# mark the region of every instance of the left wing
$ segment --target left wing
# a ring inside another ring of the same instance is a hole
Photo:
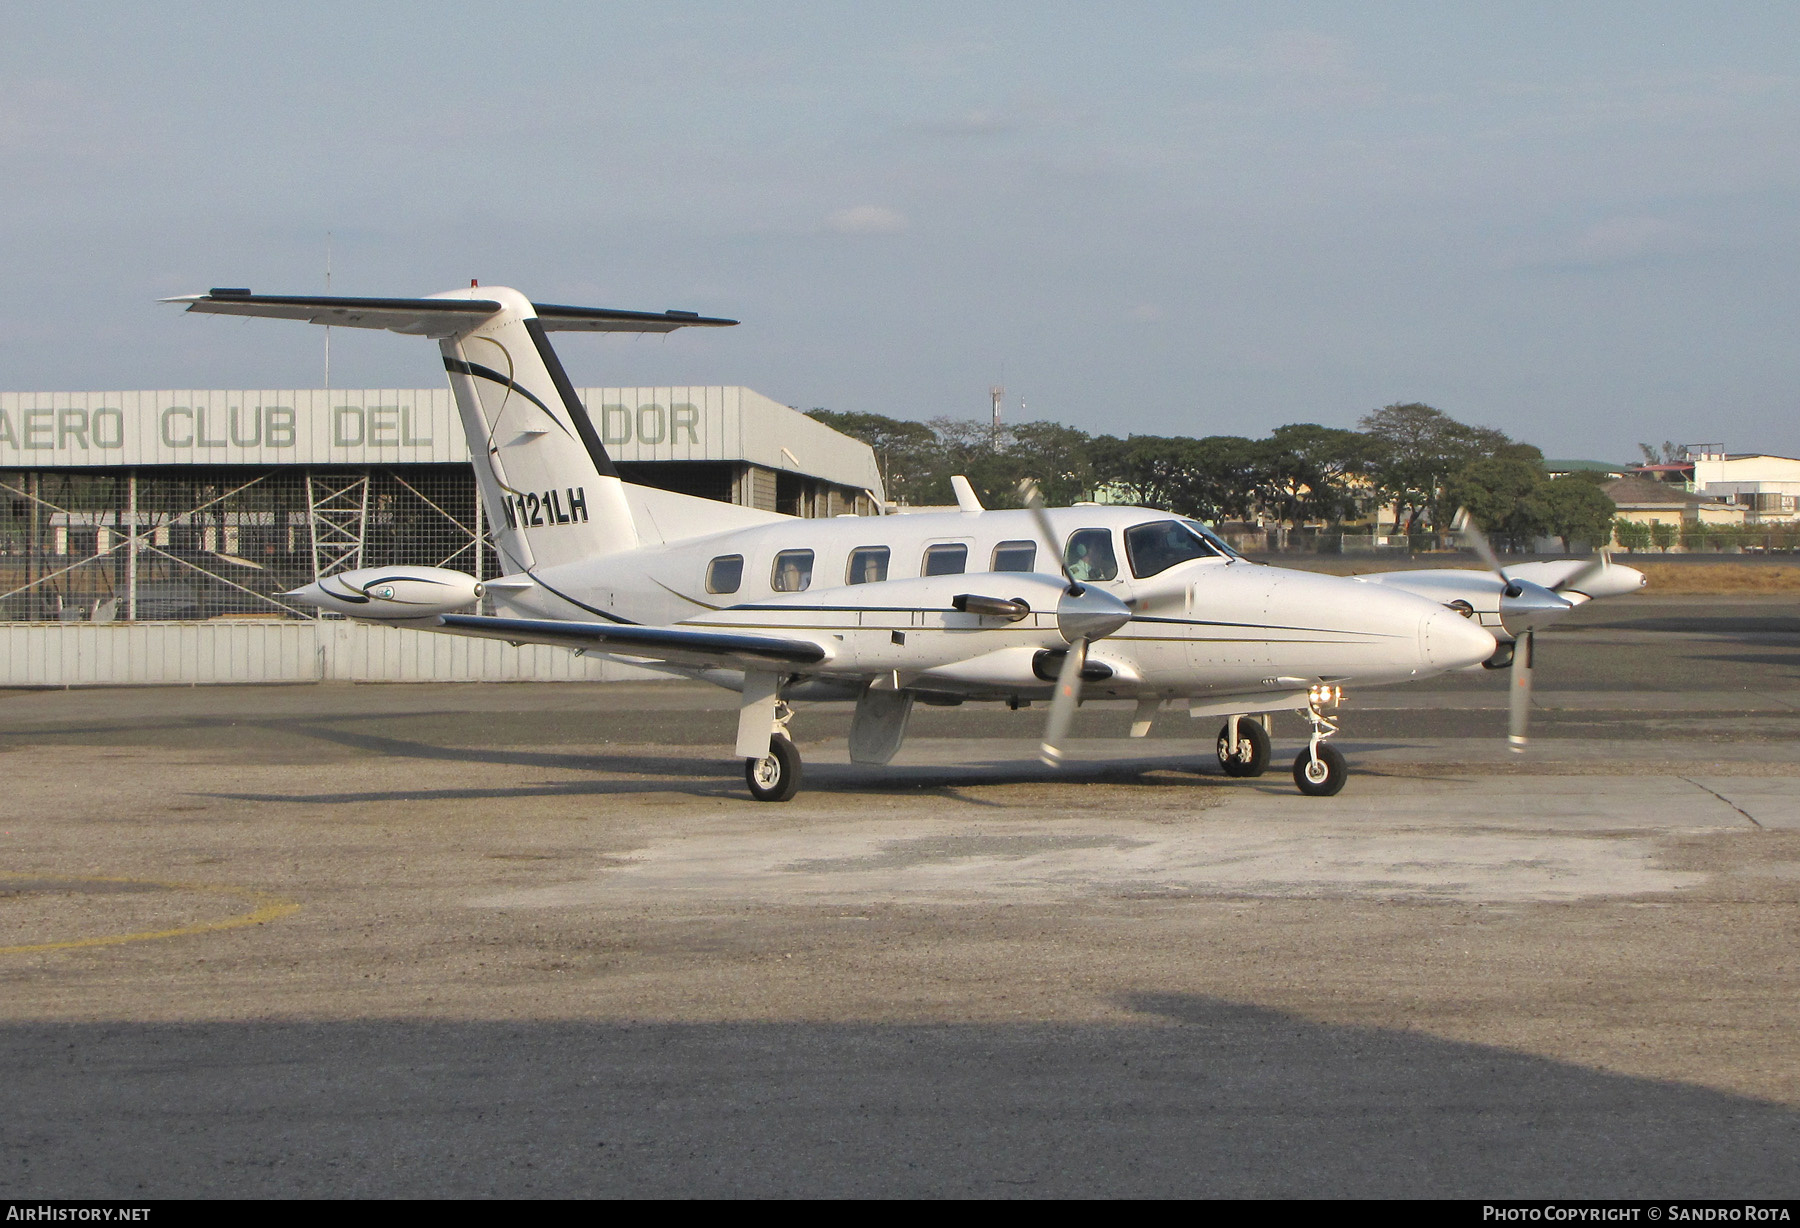
[[[448,633],[500,640],[515,644],[530,643],[589,650],[680,664],[768,670],[771,665],[802,667],[820,664],[828,657],[825,648],[814,642],[768,636],[670,627],[446,614],[433,620],[437,628]]]

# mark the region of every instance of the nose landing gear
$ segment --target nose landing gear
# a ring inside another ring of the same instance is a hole
[[[1330,686],[1315,686],[1308,692],[1309,706],[1298,713],[1308,720],[1312,728],[1307,747],[1301,751],[1293,765],[1293,776],[1299,791],[1308,796],[1331,796],[1341,791],[1347,779],[1348,767],[1343,754],[1325,740],[1339,731],[1337,721],[1320,711],[1322,705],[1335,706],[1341,699],[1341,690]]]

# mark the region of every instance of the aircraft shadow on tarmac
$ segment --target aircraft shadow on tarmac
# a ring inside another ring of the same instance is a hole
[[[11,1075],[0,1088],[0,1195],[8,1198],[626,1196],[1074,1196],[1578,1198],[1791,1197],[1796,1186],[1800,1115],[1784,1106],[1688,1085],[1607,1073],[1527,1054],[1400,1031],[1317,1023],[1278,1011],[1185,994],[1142,994],[1121,1003],[1146,1018],[1125,1024],[666,1023],[357,1021],[15,1024],[0,1029],[0,1052]]]
[[[197,791],[192,795],[227,800],[305,804],[363,804],[415,800],[469,800],[564,796],[676,793],[743,800],[736,762],[703,752],[694,756],[596,752],[577,754],[497,748],[448,747],[420,741],[285,721],[284,729],[385,757],[547,768],[604,773],[628,778],[552,781],[518,785],[422,787],[313,793],[271,793],[232,791]],[[1235,781],[1218,772],[1215,760],[1197,748],[1191,753],[1082,763],[1078,758],[1053,771],[1025,758],[979,760],[953,765],[891,765],[883,768],[818,762],[807,767],[808,791],[831,794],[937,791],[980,786],[1057,783],[1118,785],[1155,789],[1196,787],[1253,788],[1274,784],[1289,792],[1284,763],[1274,764],[1268,777]],[[1408,745],[1394,742],[1345,743],[1359,751],[1375,751]],[[959,801],[986,805],[977,798],[957,794]],[[1366,774],[1383,775],[1377,766]]]
[[[1615,618],[1590,622],[1579,626],[1559,628],[1559,634],[1577,634],[1594,631],[1608,631],[1667,632],[1681,634],[1697,634],[1733,637],[1756,635],[1800,635],[1800,616],[1760,616],[1736,614],[1682,614],[1661,616]]]

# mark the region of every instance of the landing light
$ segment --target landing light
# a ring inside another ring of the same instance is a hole
[[[1315,707],[1340,705],[1342,698],[1342,688],[1337,685],[1313,685],[1308,692],[1309,703]]]

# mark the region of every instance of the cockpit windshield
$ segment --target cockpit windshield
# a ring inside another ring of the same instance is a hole
[[[1181,523],[1191,531],[1200,535],[1225,557],[1232,559],[1239,559],[1243,557],[1223,539],[1219,534],[1209,527],[1197,521],[1184,519]]]
[[[1192,521],[1171,519],[1150,522],[1126,530],[1124,538],[1134,577],[1141,579],[1158,574],[1177,564],[1197,559],[1237,557],[1234,551],[1204,526]]]

